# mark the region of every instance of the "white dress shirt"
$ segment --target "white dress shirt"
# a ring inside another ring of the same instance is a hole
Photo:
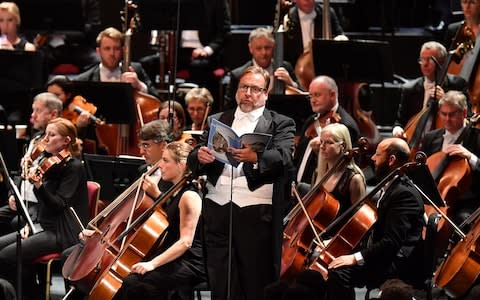
[[[209,181],[207,184],[208,194],[205,196],[220,205],[225,205],[231,200],[240,207],[262,204],[272,204],[273,184],[266,184],[253,191],[248,190],[247,180],[243,170],[243,163],[240,163],[236,169],[225,163],[223,171],[214,187]],[[265,106],[248,113],[242,113],[237,106],[232,128],[238,136],[248,133],[252,133],[257,125],[259,119],[263,114]]]

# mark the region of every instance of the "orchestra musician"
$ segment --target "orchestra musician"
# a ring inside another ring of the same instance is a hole
[[[137,263],[132,266],[130,275],[124,278],[122,286],[113,299],[168,299],[169,291],[186,286],[193,286],[206,280],[201,237],[201,227],[199,222],[201,213],[202,201],[200,196],[192,184],[185,184],[164,208],[168,221],[168,233],[165,239],[157,249],[142,262]],[[187,157],[192,148],[189,144],[174,141],[166,146],[159,164],[162,175],[162,179],[176,185],[188,172]]]
[[[262,152],[255,152],[250,145],[244,144],[242,149],[229,148],[228,150],[240,164],[238,168],[233,168],[229,165],[216,160],[212,150],[205,146],[207,130],[202,138],[202,142],[190,153],[188,163],[190,168],[195,175],[207,175],[207,193],[204,200],[203,213],[205,228],[205,246],[208,276],[213,299],[227,299],[227,295],[231,295],[231,299],[262,299],[264,286],[279,278],[282,234],[282,220],[286,204],[285,197],[288,193],[292,167],[291,162],[295,125],[293,120],[265,108],[270,77],[262,67],[252,66],[246,69],[240,77],[236,94],[237,108],[210,116],[208,125],[214,118],[231,127],[239,135],[254,132],[272,134],[271,144]],[[232,227],[231,236],[232,240],[231,249],[229,243],[229,223]],[[228,253],[232,253],[230,265]]]
[[[239,78],[248,67],[253,66],[258,66],[266,70],[271,76],[269,90],[270,90],[273,83],[273,78],[277,79],[284,82],[286,87],[301,88],[298,82],[292,66],[289,62],[285,61],[281,62],[281,66],[275,70],[273,68],[273,62],[275,42],[271,28],[259,27],[250,32],[249,38],[248,49],[253,59],[241,66],[232,70],[229,74],[230,78],[230,81],[226,89],[224,104],[225,102],[224,108],[227,109],[235,108],[236,102],[235,97],[238,85]]]
[[[474,211],[479,207],[480,188],[477,183],[480,179],[480,162],[478,158],[480,154],[480,130],[474,127],[466,126],[465,119],[467,116],[467,108],[466,97],[462,92],[456,91],[448,91],[439,101],[439,116],[443,123],[443,127],[432,131],[426,134],[420,149],[429,156],[437,152],[441,151],[447,154],[451,157],[457,156],[467,160],[472,172],[473,178],[471,187],[452,203],[448,212],[452,217],[454,222],[459,225]]]
[[[39,165],[31,168],[28,173],[28,179],[33,185],[33,192],[38,200],[38,217],[35,226],[40,225],[43,230],[33,235],[31,229],[27,224],[21,231],[21,248],[22,270],[24,299],[37,299],[40,292],[34,281],[34,275],[32,262],[38,257],[54,252],[60,251],[76,243],[81,229],[74,219],[69,210],[70,206],[75,210],[82,223],[86,223],[88,216],[87,183],[86,173],[82,163],[78,158],[80,154],[79,140],[77,139],[75,126],[68,120],[61,118],[57,118],[50,121],[46,128],[46,133],[44,138],[45,146],[44,158]],[[16,232],[0,237],[0,277],[15,283],[16,275]],[[54,158],[59,159],[61,163],[55,163]]]
[[[322,29],[323,17],[322,8],[319,3],[317,4],[315,0],[297,0],[294,7],[290,8],[288,15],[285,16],[284,23],[287,23],[287,33],[284,40],[284,59],[294,65],[295,65],[298,59],[303,52],[311,49],[311,41],[315,38],[322,38]],[[348,40],[348,37],[344,33],[334,9],[330,7],[330,26],[332,30],[332,35],[334,40]]]
[[[171,132],[169,124],[163,120],[154,120],[144,125],[140,130],[138,134],[138,137],[140,153],[145,160],[145,164],[139,167],[139,173],[141,174],[145,173],[148,169],[154,167],[161,159],[167,143],[171,141]],[[157,199],[160,195],[171,187],[171,183],[168,182],[161,179],[161,169],[158,169],[148,176],[144,176],[144,180],[142,182],[142,189],[149,198],[153,199]],[[89,229],[85,229],[80,233],[79,238],[84,240],[93,235],[94,231]],[[68,257],[77,245],[75,245],[63,251],[62,256],[63,264]],[[68,299],[84,299],[84,296],[80,291],[76,289]],[[68,282],[66,282],[67,288],[68,289]]]
[[[205,129],[203,127],[207,116],[212,107],[214,101],[212,96],[208,89],[204,88],[192,88],[185,96],[185,100],[187,111],[189,115],[192,122],[191,126],[184,127],[187,130],[192,130],[196,131]]]
[[[323,185],[326,191],[330,192],[340,203],[340,208],[339,215],[354,203],[361,199],[365,196],[365,179],[362,171],[356,164],[352,157],[344,167],[336,171]],[[320,181],[325,173],[330,169],[344,152],[352,150],[352,143],[348,129],[344,124],[338,123],[332,123],[322,128],[319,144],[319,156],[322,157],[318,161],[316,184]]]
[[[167,121],[171,126],[172,133],[173,137],[173,140],[178,140],[183,138],[183,129],[186,124],[186,117],[185,112],[182,105],[178,101],[170,101],[161,102],[158,112],[158,118]]]
[[[18,36],[18,30],[21,23],[20,11],[17,5],[13,2],[0,2],[0,49],[19,50],[31,51],[35,51],[36,49],[35,45],[29,42],[25,38]]]
[[[406,83],[402,87],[401,94],[401,98],[392,134],[395,137],[406,138],[404,129],[408,121],[416,114],[420,112],[422,108],[426,107],[430,98],[440,99],[447,90],[458,90],[463,92],[468,96],[467,85],[466,81],[462,78],[448,73],[443,86],[436,82],[437,73],[441,71],[434,61],[434,59],[442,66],[447,58],[447,51],[443,45],[434,41],[430,41],[423,44],[420,51],[420,55],[418,59],[422,76]],[[425,127],[425,132],[429,131],[432,124],[430,121],[430,126]]]
[[[365,245],[360,247],[356,252],[334,258],[328,267],[328,279],[324,280],[322,276],[316,276],[318,282],[313,286],[304,286],[304,288],[311,289],[317,294],[318,299],[340,299],[344,300],[355,299],[354,287],[361,287],[366,286],[370,288],[378,287],[389,278],[399,278],[409,283],[415,278],[418,272],[417,268],[410,264],[415,257],[415,249],[421,239],[421,234],[424,223],[423,217],[424,211],[421,196],[409,182],[401,176],[386,183],[377,203],[377,220],[370,232]],[[397,138],[389,138],[380,142],[372,159],[375,165],[375,173],[379,180],[384,178],[392,171],[408,161],[410,154],[409,146],[404,140]]]
[[[157,92],[153,86],[152,82],[139,63],[132,63],[127,72],[122,73],[121,64],[123,57],[124,34],[112,27],[109,27],[99,33],[96,40],[97,44],[96,52],[100,58],[100,63],[75,77],[75,81],[90,81],[113,82],[125,82],[129,83],[138,91],[151,94],[151,95],[158,96]]]
[[[82,148],[84,153],[90,153],[107,154],[107,149],[106,149],[100,145],[95,128],[95,123],[92,119],[92,114],[81,106],[82,112],[80,113],[73,112],[70,107],[69,107],[76,95],[73,87],[73,83],[65,75],[56,75],[49,80],[46,84],[47,91],[56,95],[62,101],[63,105],[64,117],[72,121],[77,128],[78,137],[83,141],[83,146]],[[84,106],[93,104],[86,102],[88,103]]]
[[[344,124],[348,129],[351,140],[351,144],[355,144],[361,134],[355,121],[338,102],[338,88],[336,83],[331,77],[325,76],[317,76],[311,83],[309,87],[310,103],[314,115],[310,116],[305,122],[300,132],[300,138],[294,154],[293,161],[297,169],[297,182],[311,183],[313,178],[315,169],[317,165],[317,155],[312,155],[312,151],[317,154],[320,146],[320,138],[316,131],[327,124],[338,122]],[[315,118],[319,120],[318,125],[315,121]],[[313,135],[308,133],[313,129]]]
[[[26,166],[37,165],[38,159],[32,161],[32,152],[41,148],[36,148],[40,141],[44,136],[47,125],[50,121],[60,116],[62,112],[62,103],[53,93],[40,93],[34,97],[32,105],[31,122],[34,133],[31,137],[25,154],[22,159],[21,166],[22,171]],[[12,193],[8,199],[8,204],[0,208],[0,222],[1,232],[4,234],[14,231],[17,227],[16,219],[17,213],[17,207],[15,198]],[[21,181],[19,189],[27,204],[26,205],[33,220],[35,220],[37,215],[37,207],[38,201],[33,191],[33,186],[25,177]]]

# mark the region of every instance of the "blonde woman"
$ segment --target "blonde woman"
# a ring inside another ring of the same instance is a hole
[[[34,51],[36,50],[35,46],[31,43],[30,43],[25,39],[18,36],[18,29],[21,23],[20,12],[18,7],[15,3],[11,2],[1,2],[0,5],[0,49]]]
[[[330,192],[340,203],[340,213],[346,210],[349,206],[362,198],[365,194],[365,181],[363,173],[352,158],[343,165],[337,170],[325,181],[323,185],[326,191]],[[352,143],[348,129],[345,125],[338,123],[326,125],[322,130],[320,137],[319,160],[318,159],[317,176],[314,183],[318,183],[324,176],[328,170],[332,168],[335,163],[341,156],[344,152],[352,149]]]

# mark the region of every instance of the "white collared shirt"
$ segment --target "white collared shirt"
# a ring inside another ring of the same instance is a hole
[[[314,19],[316,18],[317,14],[315,10],[314,9],[311,13],[307,14],[300,10],[298,10],[299,17],[301,28],[303,47],[304,51],[308,50],[309,48],[310,43],[314,37]]]
[[[100,81],[103,82],[120,82],[121,75],[122,73],[120,67],[118,67],[115,69],[113,71],[107,68],[100,63]]]
[[[246,176],[243,171],[243,163],[240,163],[237,168],[233,168],[233,171],[231,165],[225,164],[223,171],[214,187],[209,181],[207,184],[208,194],[205,196],[220,205],[224,205],[228,203],[231,197],[233,202],[240,207],[262,204],[272,204],[273,184],[266,184],[251,192],[248,188]],[[236,116],[232,124],[232,128],[238,136],[240,136],[246,133],[252,133],[257,125],[259,119],[263,114],[265,107],[261,107],[256,109],[250,113],[252,120],[248,117],[239,119]],[[232,192],[231,191],[231,185],[233,185]],[[238,111],[240,108],[236,107]]]

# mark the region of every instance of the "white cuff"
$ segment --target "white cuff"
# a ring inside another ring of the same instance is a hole
[[[357,252],[353,254],[356,261],[358,265],[362,266],[365,263],[362,255],[361,252]]]

